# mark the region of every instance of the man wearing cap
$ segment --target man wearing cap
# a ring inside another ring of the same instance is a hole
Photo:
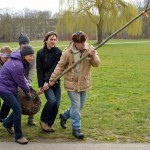
[[[81,109],[83,108],[86,98],[87,90],[91,85],[91,74],[90,72],[91,66],[96,67],[98,67],[100,63],[100,59],[96,51],[93,46],[92,46],[86,42],[87,36],[84,32],[80,31],[78,31],[72,35],[72,40],[67,48],[64,50],[59,62],[58,63],[56,67],[49,80],[50,87],[51,86],[56,82],[55,80],[63,71],[71,66],[75,63],[79,61],[80,59],[86,55],[88,56],[74,67],[74,68],[68,71],[64,76],[64,85],[66,90],[67,90],[71,105],[68,109],[63,112],[65,113],[60,114],[60,120],[61,118],[60,124],[63,128],[67,128],[66,123],[67,119],[71,118],[72,129],[72,133],[75,137],[79,139],[83,139],[84,138],[84,134],[81,130]]]

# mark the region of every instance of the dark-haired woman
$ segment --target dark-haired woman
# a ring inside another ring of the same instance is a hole
[[[96,52],[92,46],[86,42],[87,36],[84,32],[80,31],[75,33],[72,36],[72,40],[68,47],[65,50],[62,55],[58,64],[55,69],[53,74],[51,76],[49,83],[52,86],[55,82],[56,77],[59,75],[66,69],[74,63],[75,63],[82,57],[88,54],[88,57],[79,63],[74,68],[67,72],[64,76],[64,85],[66,90],[67,90],[69,98],[70,98],[71,106],[61,114],[60,115],[61,122],[60,123],[63,128],[67,128],[66,123],[67,119],[71,118],[72,127],[73,131],[73,135],[77,138],[82,139],[84,138],[84,134],[81,130],[81,109],[82,109],[86,99],[86,92],[88,88],[89,88],[91,84],[91,80],[90,71],[91,66],[96,67],[98,67],[100,63],[100,59]]]
[[[60,59],[62,52],[57,46],[56,48],[56,44],[58,40],[58,36],[56,32],[55,32],[52,31],[47,33],[44,39],[44,45],[42,49],[37,52],[36,62],[37,74],[39,89],[39,91],[44,92],[46,100],[46,102],[41,114],[41,120],[40,124],[43,131],[48,132],[54,132],[53,124],[57,115],[60,103],[61,90],[60,85],[60,81],[59,81],[49,88],[49,79],[57,64]]]

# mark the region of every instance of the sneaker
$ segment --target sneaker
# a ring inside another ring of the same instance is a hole
[[[21,144],[28,144],[29,141],[24,137],[23,137],[19,139],[15,139],[15,142]]]
[[[67,127],[66,123],[67,121],[62,113],[61,115],[60,113],[60,124],[62,128],[66,129]]]
[[[14,134],[14,130],[13,127],[7,127],[5,124],[5,122],[3,122],[3,127],[6,128],[8,133],[10,134]]]
[[[76,138],[80,139],[84,139],[84,133],[79,129],[77,130],[73,130],[73,133],[72,133]]]
[[[31,126],[33,126],[37,125],[37,124],[34,119],[28,119],[28,123],[27,124]]]
[[[11,126],[11,128],[7,128],[8,133],[10,134],[14,134],[14,130]]]

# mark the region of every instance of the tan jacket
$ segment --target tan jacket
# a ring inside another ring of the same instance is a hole
[[[78,65],[74,68],[67,72],[64,76],[64,86],[67,91],[84,91],[90,87],[91,83],[91,75],[90,70],[91,66],[96,67],[98,67],[100,63],[100,59],[98,55],[97,54],[92,58],[86,57],[85,59],[81,61],[79,65]],[[75,49],[75,48],[72,42],[63,52],[59,62],[58,63],[54,71],[51,76],[50,81],[54,81],[57,76],[59,75],[66,69],[78,60],[74,60],[78,57],[75,57],[75,55],[81,55],[81,54],[78,50],[78,54],[76,51],[74,53],[73,49]],[[92,46],[87,43],[85,45],[85,49],[83,53],[82,52],[82,56],[86,55],[88,50],[92,48]]]

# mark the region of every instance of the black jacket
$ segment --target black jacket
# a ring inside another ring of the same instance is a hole
[[[62,52],[58,47],[54,47],[49,50],[46,46],[45,47],[41,49],[37,52],[36,61],[37,76],[38,80],[38,85],[39,87],[43,87],[44,83],[47,82],[48,84],[49,80],[49,79],[55,68],[58,62],[59,61],[62,54]]]

